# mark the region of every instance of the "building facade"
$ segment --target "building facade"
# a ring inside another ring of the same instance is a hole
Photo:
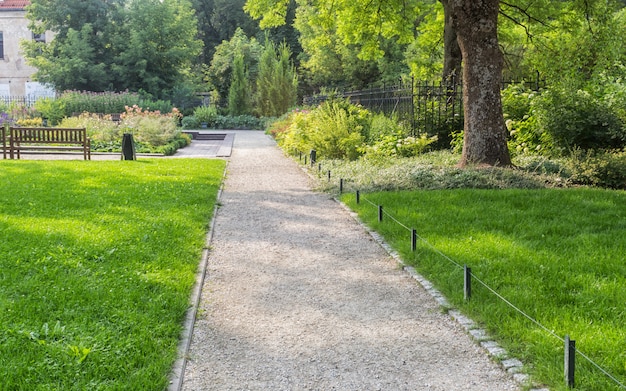
[[[37,70],[27,64],[20,47],[20,40],[46,40],[45,34],[35,35],[28,28],[28,21],[25,16],[26,12],[25,7],[29,4],[29,0],[0,0],[0,97],[49,96],[52,91],[39,83],[32,81],[31,77]]]

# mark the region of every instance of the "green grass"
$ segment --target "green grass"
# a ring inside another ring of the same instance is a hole
[[[0,388],[9,390],[165,390],[176,354],[183,321],[213,208],[225,165],[221,160],[151,159],[136,161],[53,161],[0,161]]]
[[[565,389],[563,377],[563,343],[512,309],[482,286],[474,281],[472,298],[468,303],[463,300],[463,270],[439,254],[430,246],[419,240],[416,252],[411,252],[409,231],[385,216],[382,223],[377,222],[377,205],[382,205],[386,211],[408,227],[416,229],[421,237],[456,263],[471,266],[473,274],[561,338],[568,334],[576,343],[577,348],[622,382],[626,383],[626,192],[579,188],[569,189],[450,190],[381,192],[362,195],[362,201],[357,206],[354,194],[344,194],[342,200],[358,212],[361,218],[398,250],[407,263],[413,265],[443,292],[455,306],[486,327],[513,356],[522,359],[535,382],[548,385],[555,390]],[[579,390],[617,390],[622,389],[577,355],[576,383]]]

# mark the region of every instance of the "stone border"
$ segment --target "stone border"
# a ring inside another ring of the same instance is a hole
[[[361,225],[372,237],[402,268],[407,273],[423,287],[435,300],[442,308],[446,309],[448,314],[471,336],[473,340],[486,350],[490,357],[500,364],[506,372],[510,374],[513,378],[522,388],[529,387],[529,391],[549,391],[549,388],[534,388],[529,375],[523,372],[523,363],[518,359],[509,357],[508,352],[489,336],[486,330],[479,328],[474,321],[464,315],[459,311],[453,308],[443,294],[434,287],[433,284],[421,275],[412,267],[405,264],[401,257],[389,244],[385,242],[381,235],[371,229],[361,221],[357,214],[337,198],[332,198],[347,211],[357,223]]]
[[[215,224],[225,179],[227,172],[228,165],[227,163],[222,176],[222,184],[218,191],[212,216],[207,234],[205,240],[205,245],[203,249],[200,262],[190,300],[190,306],[186,312],[183,329],[181,333],[180,339],[177,351],[177,358],[170,373],[168,391],[178,391],[182,390],[184,379],[184,375],[189,353],[195,323],[199,307],[209,258],[211,243],[213,239]]]

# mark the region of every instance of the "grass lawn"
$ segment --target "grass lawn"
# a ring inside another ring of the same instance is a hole
[[[225,165],[223,160],[189,159],[149,159],[132,161],[0,161],[0,390],[164,390],[168,384],[168,376],[175,358],[185,312],[189,305],[189,298]]]
[[[383,192],[362,195],[361,203],[357,205],[354,194],[344,194],[342,200],[359,213],[361,219],[385,237],[399,252],[408,264],[413,265],[448,297],[452,304],[486,327],[509,352],[523,361],[534,380],[555,390],[565,389],[563,377],[563,343],[559,339],[568,334],[576,343],[576,347],[625,385],[626,383],[626,192],[588,189],[492,190],[455,190]],[[556,335],[542,329],[512,309],[485,288],[474,281],[472,299],[468,302],[463,301],[463,270],[419,239],[416,253],[411,252],[410,232],[386,216],[379,224],[377,205],[383,205],[384,210],[408,227],[416,229],[419,236],[457,263],[471,266],[473,274]],[[576,385],[579,390],[621,390],[621,388],[577,354]]]

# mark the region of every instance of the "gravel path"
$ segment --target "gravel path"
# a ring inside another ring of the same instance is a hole
[[[442,312],[432,297],[405,272],[342,207],[326,195],[311,191],[308,177],[262,132],[237,132],[217,215],[201,301],[184,374],[183,390],[490,390],[518,390],[518,384],[474,342],[456,322]]]

